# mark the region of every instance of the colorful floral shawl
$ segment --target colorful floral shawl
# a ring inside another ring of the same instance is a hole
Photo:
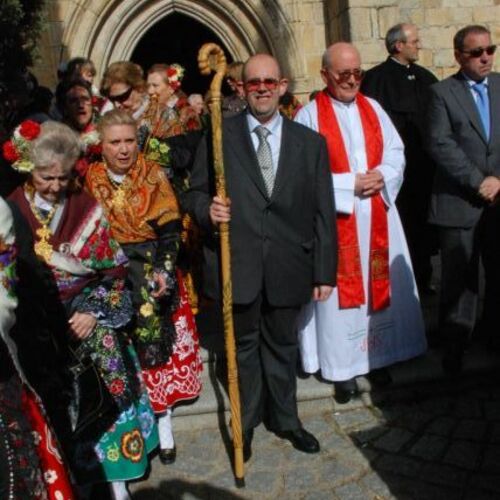
[[[66,300],[75,296],[90,283],[98,279],[98,274],[122,278],[126,276],[125,266],[127,259],[116,240],[111,235],[109,223],[104,216],[102,208],[97,201],[84,191],[68,192],[60,221],[55,231],[49,240],[54,250],[48,266],[58,287],[61,299]],[[32,211],[29,201],[31,187],[26,185],[19,188],[11,195],[10,199],[15,202],[30,226],[36,244],[36,232],[41,226]]]
[[[123,206],[115,206],[113,196],[117,188],[109,178],[106,165],[102,162],[92,164],[89,169],[85,181],[86,189],[102,204],[113,229],[113,236],[121,243],[135,243],[156,240],[157,236],[154,230],[154,226],[161,226],[169,222],[180,218],[180,214],[178,204],[172,188],[161,168],[157,164],[145,160],[140,153],[135,165],[130,169],[122,183],[127,203]]]

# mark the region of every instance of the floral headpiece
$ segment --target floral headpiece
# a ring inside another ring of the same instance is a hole
[[[37,122],[30,120],[26,120],[21,123],[14,131],[12,138],[3,144],[3,156],[11,165],[14,169],[22,173],[30,173],[34,167],[34,163],[29,159],[30,151],[30,142],[39,136],[40,132],[40,126]]]
[[[90,124],[83,133],[80,134],[80,143],[82,147],[82,151],[83,155],[77,161],[75,165],[75,169],[78,175],[82,178],[84,177],[91,163],[102,160],[102,148],[100,136],[94,125]]]
[[[175,92],[180,86],[182,80],[184,76],[185,70],[180,64],[174,63],[167,68],[166,72],[168,83],[173,89]]]

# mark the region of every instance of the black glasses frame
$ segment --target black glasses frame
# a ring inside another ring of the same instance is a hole
[[[485,51],[487,55],[492,55],[496,52],[497,45],[489,45],[491,46],[483,47],[479,47],[469,50],[463,50],[459,51],[461,52],[468,55],[473,58],[478,58],[482,56]]]
[[[122,103],[126,101],[130,96],[133,90],[134,90],[132,86],[127,90],[121,94],[113,96],[109,95],[108,94],[108,99],[113,103],[118,102]]]

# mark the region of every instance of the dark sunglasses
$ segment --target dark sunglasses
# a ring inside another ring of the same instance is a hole
[[[348,70],[340,72],[338,74],[336,77],[333,75],[337,83],[344,83],[350,80],[351,76],[358,82],[362,80],[365,74],[365,71],[361,69],[355,69],[353,70]]]
[[[126,101],[130,96],[133,90],[133,87],[130,87],[129,89],[121,94],[115,95],[110,95],[108,96],[109,100],[113,103],[117,102],[122,103]]]
[[[497,46],[495,45],[491,45],[485,48],[481,47],[479,47],[469,50],[463,50],[460,52],[467,54],[472,58],[478,58],[482,56],[485,51],[487,55],[492,55],[495,53]]]
[[[265,88],[267,91],[272,91],[276,90],[280,82],[279,80],[271,78],[260,79],[254,78],[244,82],[245,89],[249,92],[254,92],[259,90],[262,84]]]

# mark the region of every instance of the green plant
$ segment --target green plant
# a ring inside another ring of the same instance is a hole
[[[45,10],[46,0],[1,0],[0,5],[0,38],[0,77],[3,78],[11,72],[19,72],[31,65],[36,57],[36,49],[41,33],[45,27]]]

